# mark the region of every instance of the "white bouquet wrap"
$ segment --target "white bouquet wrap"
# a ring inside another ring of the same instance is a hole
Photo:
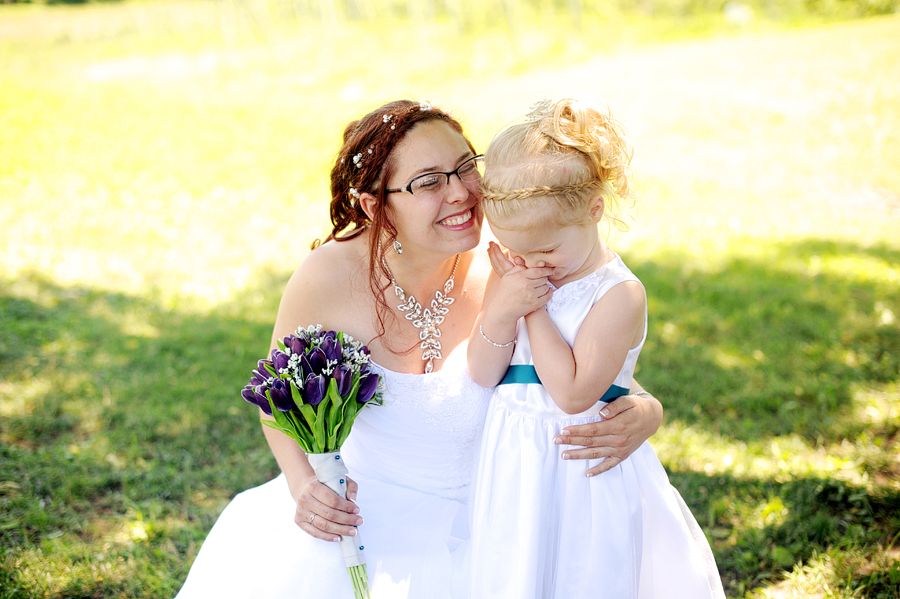
[[[348,471],[338,451],[319,454],[308,454],[308,459],[315,472],[317,479],[343,498],[346,498],[347,490],[346,478]],[[365,564],[364,547],[358,533],[356,537],[341,536],[340,544],[347,568]]]

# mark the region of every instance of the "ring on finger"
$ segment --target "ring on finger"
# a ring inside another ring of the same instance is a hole
[[[309,523],[312,524],[316,516],[316,514],[311,514],[308,519]]]

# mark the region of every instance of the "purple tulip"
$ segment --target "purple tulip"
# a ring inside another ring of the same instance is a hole
[[[267,369],[266,370],[261,364],[257,369],[252,371],[252,376],[250,382],[251,386],[257,386],[262,385],[269,381],[273,378]],[[259,363],[262,364],[262,361]]]
[[[331,331],[327,331],[323,334],[322,335],[322,339],[328,339],[335,340],[336,338],[336,331],[330,330]]]
[[[315,348],[307,354],[309,360],[309,364],[311,368],[311,373],[319,375],[322,374],[323,370],[327,367],[327,357],[325,353],[320,347]]]
[[[257,372],[266,380],[271,380],[272,376],[266,366],[273,367],[273,362],[270,360],[258,360]]]
[[[324,398],[327,388],[327,381],[324,376],[320,375],[310,374],[306,379],[304,385],[304,403],[314,406],[318,405]]]
[[[272,414],[271,407],[269,403],[268,398],[264,395],[259,392],[255,393],[256,399],[256,403],[265,414],[271,416]]]
[[[300,356],[300,372],[301,378],[305,379],[307,376],[313,372],[312,367],[309,361],[307,353]]]
[[[293,406],[293,402],[289,385],[279,379],[275,379],[269,392],[275,406],[279,411],[286,412],[291,410]]]
[[[336,381],[338,392],[341,397],[346,397],[349,392],[350,392],[352,384],[352,372],[348,366],[344,365],[340,365],[333,373],[333,377]]]
[[[366,347],[365,345],[361,347],[359,351],[363,354],[367,356],[371,355],[370,354],[370,352],[367,346]]]
[[[333,361],[339,361],[341,357],[341,347],[340,343],[337,339],[326,337],[322,342],[320,347],[328,360]]]
[[[290,338],[285,338],[285,345],[291,348],[292,354],[296,354],[303,355],[308,347],[308,344],[306,340],[292,335]],[[290,343],[287,343],[288,339],[290,339]]]
[[[244,400],[252,404],[256,404],[256,400],[255,393],[249,385],[241,391],[241,395]]]
[[[288,368],[289,358],[285,353],[278,351],[274,356],[274,365],[276,372],[280,374],[282,370]]]
[[[366,403],[374,397],[378,383],[378,376],[374,374],[368,374],[361,378],[357,399],[358,403]]]
[[[266,397],[257,392],[257,391],[249,385],[243,389],[241,393],[242,397],[248,402],[257,406],[262,409],[264,413],[271,416],[271,409],[267,400]]]

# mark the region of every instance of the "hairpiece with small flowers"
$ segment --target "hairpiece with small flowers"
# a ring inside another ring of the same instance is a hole
[[[386,124],[390,123],[390,128],[392,131],[396,129],[396,122],[392,122],[397,115],[391,114],[382,115],[382,123]],[[353,156],[352,160],[356,168],[358,169],[362,168],[365,155],[361,152]],[[425,101],[413,106],[413,108],[417,108],[421,111],[429,111],[435,109],[429,102]],[[374,146],[370,146],[365,153],[372,156],[373,152]],[[340,162],[343,163],[343,158]]]
[[[382,123],[386,125],[390,123],[390,130],[395,132],[398,121],[402,120],[403,116],[416,110],[423,111],[430,111],[435,109],[430,102],[424,101],[413,105],[398,114],[386,114],[382,115]],[[363,152],[359,152],[352,156],[352,162],[356,169],[361,169],[363,166],[367,157],[373,155],[375,146],[371,145]],[[354,207],[360,198],[360,191],[354,187],[350,187],[348,192],[351,197],[350,203]],[[344,160],[342,157],[339,163],[344,164]]]

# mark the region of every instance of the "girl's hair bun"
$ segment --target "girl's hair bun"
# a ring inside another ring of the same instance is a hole
[[[504,221],[513,218],[520,222],[522,208],[540,206],[543,214],[530,225],[538,226],[555,200],[554,220],[562,226],[587,221],[591,201],[599,195],[603,201],[603,218],[623,229],[628,229],[620,214],[620,204],[633,198],[630,180],[633,150],[621,124],[613,118],[606,103],[596,100],[582,100],[569,98],[554,102],[543,100],[533,105],[522,123],[511,125],[497,135],[491,143],[485,155],[486,171],[484,184],[483,205],[489,219]]]

